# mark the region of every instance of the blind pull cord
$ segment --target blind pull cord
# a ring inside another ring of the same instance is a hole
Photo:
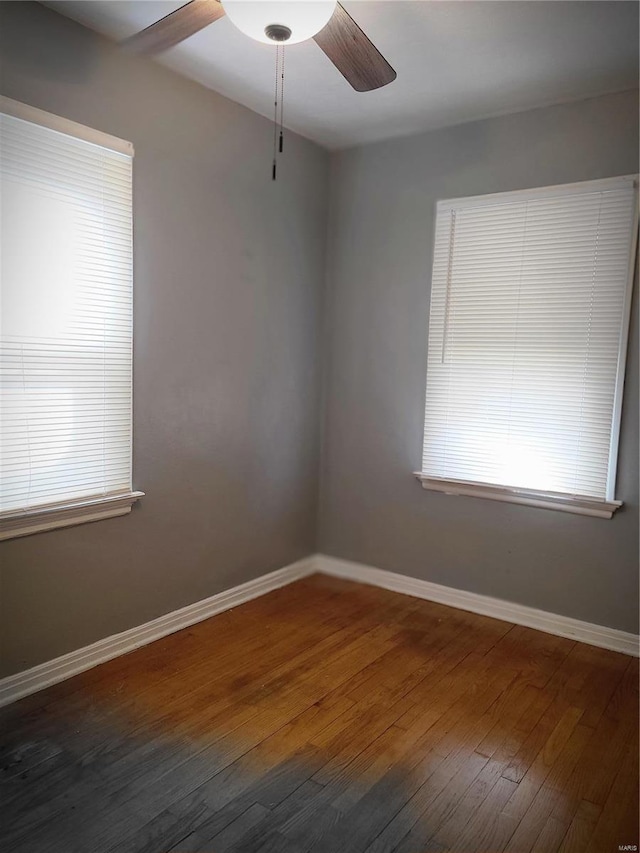
[[[448,341],[449,329],[450,311],[451,291],[453,271],[455,238],[456,222],[456,210],[452,209],[450,216],[450,223],[448,261],[446,281],[445,304],[441,356],[440,363],[445,364],[446,348]]]

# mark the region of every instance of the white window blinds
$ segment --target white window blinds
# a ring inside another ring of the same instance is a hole
[[[55,508],[80,500],[107,498],[131,492],[132,317],[132,147],[66,121],[5,99],[0,116],[1,235],[0,300],[0,519],[42,508]]]
[[[636,191],[632,177],[438,203],[433,264],[422,477],[429,479],[493,485],[600,500],[613,500],[618,432],[630,294],[631,268],[636,220]]]

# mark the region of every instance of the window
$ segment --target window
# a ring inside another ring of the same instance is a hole
[[[429,330],[425,420],[422,471],[417,475],[425,488],[549,507],[609,518],[620,504],[614,498],[616,460],[637,226],[637,184],[632,176],[542,189],[439,202],[437,208]]]
[[[140,494],[131,490],[132,331],[132,145],[3,97],[0,101],[1,266],[0,281],[0,539],[126,513]]]

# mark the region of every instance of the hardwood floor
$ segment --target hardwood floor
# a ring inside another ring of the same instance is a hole
[[[16,853],[308,853],[605,853],[638,843],[638,661],[629,657],[406,596],[317,575],[219,615],[0,710],[2,849]]]

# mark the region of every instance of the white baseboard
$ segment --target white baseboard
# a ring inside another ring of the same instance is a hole
[[[375,586],[480,614],[636,657],[640,655],[639,643],[640,639],[637,635],[555,614],[510,602],[417,579],[358,563],[316,554],[314,561],[316,571],[350,580]]]
[[[107,637],[92,644],[24,671],[0,680],[0,707],[96,666],[219,613],[237,606],[308,575],[315,570],[314,558],[308,557],[285,567],[167,614],[141,625],[118,634]]]
[[[0,707],[182,629],[316,572],[327,574],[428,600],[634,656],[639,656],[639,637],[633,634],[470,592],[456,589],[353,562],[319,554],[302,559],[295,563],[145,623],[24,671],[0,680]]]

